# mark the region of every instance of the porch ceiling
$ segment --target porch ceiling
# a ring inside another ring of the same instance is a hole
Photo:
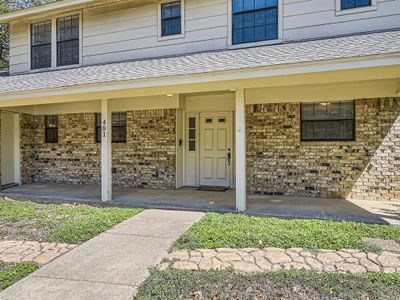
[[[320,71],[336,71],[370,67],[393,66],[397,69],[400,65],[400,30],[366,34],[262,47],[201,53],[166,58],[152,59],[83,67],[72,69],[12,76],[6,77],[0,77],[0,101],[5,100],[46,95],[50,96],[65,93],[97,92],[110,90],[125,89],[151,88],[182,84],[193,84],[252,79],[295,74],[314,73]],[[309,67],[306,72],[305,66]]]

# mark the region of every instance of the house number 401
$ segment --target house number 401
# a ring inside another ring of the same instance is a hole
[[[106,120],[103,120],[102,123],[102,127],[103,137],[106,137],[107,127],[107,125]]]

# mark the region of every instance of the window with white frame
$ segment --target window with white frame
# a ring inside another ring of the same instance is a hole
[[[52,46],[51,42],[52,30],[52,25],[50,20],[31,24],[31,60],[31,69],[36,69],[47,68],[51,67],[52,61]]]
[[[278,0],[232,0],[232,44],[238,44],[254,42],[258,42],[278,39]]]
[[[356,124],[355,117],[355,101],[333,101],[331,102],[301,103],[301,141],[351,141],[355,140],[355,128]]]
[[[182,5],[181,1],[175,1],[173,2],[161,3],[161,35],[162,37],[182,34]]]
[[[31,69],[33,70],[38,69],[76,65],[80,63],[80,14],[74,14],[76,15],[65,16],[44,21],[32,23],[30,27],[30,43]]]
[[[62,66],[79,64],[79,15],[76,15],[59,18],[57,20],[57,66]]]
[[[351,9],[363,7],[371,6],[371,0],[341,0],[341,9],[343,10],[347,9]]]

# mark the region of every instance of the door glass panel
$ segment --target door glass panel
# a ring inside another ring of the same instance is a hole
[[[190,140],[189,143],[189,151],[195,151],[196,150],[196,146],[195,141]]]
[[[196,151],[196,118],[194,117],[190,117],[188,120],[188,151]]]

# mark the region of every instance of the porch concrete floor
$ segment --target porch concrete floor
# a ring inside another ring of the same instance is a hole
[[[44,184],[36,183],[6,189],[1,192],[0,196],[7,196],[11,198],[55,203],[70,202],[76,202],[107,206],[134,207],[167,209],[197,211],[235,212],[235,190],[220,192],[198,191],[193,188],[184,188],[177,190],[149,190],[133,188],[113,188],[113,201],[105,203],[100,202],[100,187],[96,185]],[[386,224],[400,225],[400,202],[371,201],[299,197],[252,195],[248,195],[246,213],[253,215],[289,218],[323,219],[344,220]]]

